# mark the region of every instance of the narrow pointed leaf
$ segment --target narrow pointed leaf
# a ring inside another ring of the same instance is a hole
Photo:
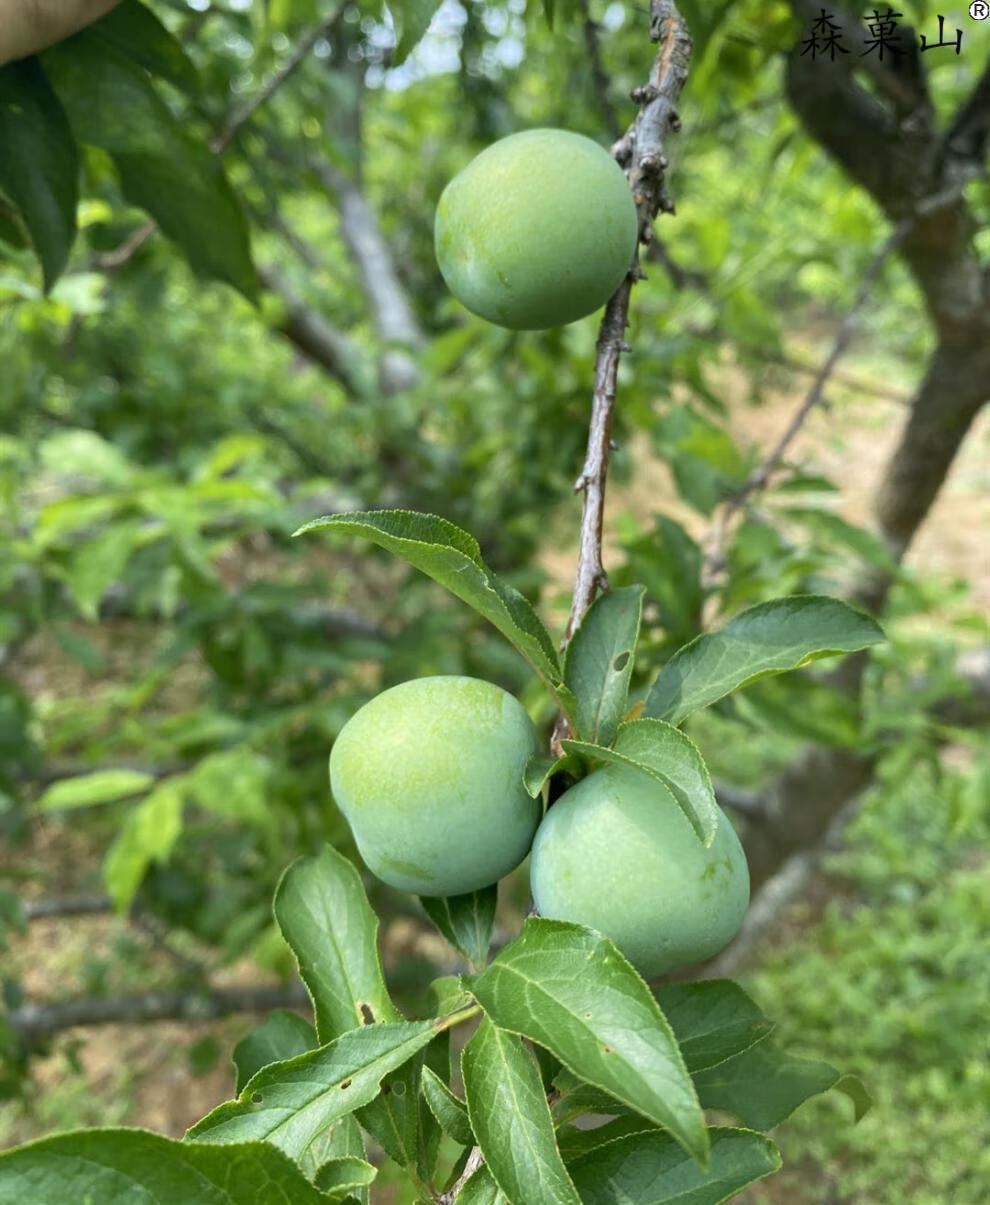
[[[468,959],[472,966],[481,967],[486,963],[494,922],[497,897],[497,883],[489,887],[463,895],[448,897],[421,897],[422,906],[433,923],[445,938]]]
[[[509,1201],[496,1183],[487,1167],[483,1164],[472,1175],[458,1194],[455,1205],[510,1205]]]
[[[610,746],[627,707],[629,685],[634,666],[644,590],[641,585],[614,589],[598,597],[583,617],[567,647],[564,663],[564,682],[577,699],[575,737],[599,745]]]
[[[434,1071],[424,1065],[421,1075],[422,1090],[427,1103],[437,1122],[443,1131],[461,1145],[466,1146],[474,1143],[474,1137],[465,1103],[460,1100]]]
[[[557,1130],[558,1147],[566,1165],[572,1164],[579,1158],[618,1139],[645,1132],[656,1133],[656,1127],[652,1122],[636,1114],[631,1113],[588,1128],[579,1128],[573,1125],[562,1125]]]
[[[664,721],[640,718],[620,725],[613,749],[607,749],[577,741],[565,740],[561,744],[568,751],[639,768],[662,784],[673,797],[704,844],[710,845],[718,825],[719,813],[710,776],[699,750],[687,735]]]
[[[377,1097],[383,1078],[407,1062],[438,1033],[436,1021],[380,1023],[355,1029],[323,1047],[262,1069],[250,1080],[237,1099],[222,1104],[191,1128],[186,1137],[214,1144],[257,1140],[272,1143],[297,1161],[328,1126]]]
[[[587,1153],[568,1165],[584,1205],[675,1205],[716,1205],[733,1197],[749,1184],[778,1170],[782,1162],[774,1143],[761,1134],[729,1128],[715,1128],[710,1131],[710,1160],[705,1170],[689,1158],[669,1135],[658,1131],[634,1133]]]
[[[484,972],[471,978],[469,986],[492,1020],[499,1026],[525,1036],[549,1049],[574,1075],[607,1092],[671,1132],[692,1155],[703,1161],[707,1150],[707,1134],[698,1098],[668,1022],[640,976],[607,938],[583,926],[532,917],[525,922],[520,936],[503,949]]]
[[[147,791],[156,781],[153,775],[140,771],[123,768],[98,771],[61,780],[48,787],[38,800],[38,808],[42,811],[52,811],[67,808],[91,806],[118,801]]]
[[[178,38],[168,31],[153,12],[137,0],[123,0],[90,28],[119,52],[132,59],[149,72],[167,80],[178,88],[191,93],[199,89],[199,79],[197,71]]]
[[[746,1125],[758,1130],[770,1130],[784,1120],[800,1105],[812,1097],[836,1087],[852,1096],[858,1119],[868,1106],[869,1098],[859,1081],[852,1077],[858,1087],[850,1094],[844,1077],[828,1063],[789,1055],[772,1042],[763,1041],[738,1055],[695,1075],[695,1082],[704,1108],[718,1109],[731,1113]]]
[[[537,798],[550,778],[556,773],[577,767],[579,763],[576,759],[568,756],[554,758],[551,754],[537,753],[532,755],[524,768],[523,779],[526,788],[531,797]]]
[[[557,1149],[552,1120],[536,1062],[517,1035],[500,1028],[485,1017],[463,1051],[461,1064],[471,1127],[493,1178],[511,1202],[540,1201],[542,1205],[582,1205]]]
[[[369,904],[357,870],[352,863],[328,845],[317,857],[299,859],[286,870],[275,893],[274,911],[280,930],[296,957],[302,977],[312,998],[318,1037],[323,1044],[360,1025],[401,1019],[385,986],[378,946],[378,920]]]
[[[383,510],[325,516],[305,524],[295,534],[318,530],[334,530],[346,535],[363,536],[403,559],[436,581],[488,619],[523,655],[539,675],[552,685],[559,686],[561,677],[559,660],[551,637],[527,599],[498,577],[482,562],[479,545],[469,534],[448,521],[436,516],[401,510]]]
[[[45,288],[50,289],[64,268],[76,233],[79,165],[77,146],[62,106],[35,56],[0,67],[0,186],[19,209],[41,264]]]
[[[318,1044],[313,1026],[300,1015],[289,1010],[280,1009],[272,1011],[263,1023],[234,1046],[232,1058],[236,1071],[235,1092],[239,1094],[254,1075],[268,1064],[287,1060],[316,1048]]]
[[[437,0],[390,0],[389,6],[394,16],[398,18],[400,33],[393,57],[392,66],[401,65],[425,34],[438,7]]]
[[[261,1142],[240,1143],[223,1148],[205,1144],[175,1141],[143,1130],[115,1128],[61,1133],[0,1154],[0,1205],[64,1205],[68,1202],[180,1202],[184,1205],[259,1205],[259,1185],[264,1185],[271,1200],[290,1201],[295,1205],[320,1205],[327,1200],[283,1152]]]
[[[717,1065],[762,1041],[773,1030],[773,1025],[739,985],[730,980],[716,979],[697,982],[667,984],[657,990],[656,995],[662,1009],[673,1029],[689,1071],[693,1074]]]
[[[879,624],[869,615],[841,601],[826,596],[806,595],[773,600],[742,612],[717,631],[701,635],[675,653],[662,670],[647,699],[644,714],[676,724],[734,690],[764,677],[792,670],[821,657],[858,651],[885,639]]]

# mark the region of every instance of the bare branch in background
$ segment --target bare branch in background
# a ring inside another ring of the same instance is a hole
[[[668,133],[681,128],[675,107],[687,76],[692,43],[685,23],[671,0],[653,0],[651,7],[651,39],[661,45],[648,83],[634,91],[633,98],[642,106],[634,123],[613,148],[613,154],[627,173],[638,211],[640,242],[648,245],[653,235],[653,222],[659,213],[675,210],[665,186],[666,155],[665,148]],[[586,459],[574,489],[585,492],[577,573],[567,631],[569,637],[600,589],[608,588],[601,553],[603,511],[617,374],[621,354],[626,348],[624,337],[632,287],[641,274],[637,255],[629,273],[607,305],[598,336],[593,402]],[[566,734],[561,727],[555,739]]]
[[[307,1007],[310,1001],[301,982],[293,981],[286,984],[266,985],[247,985],[229,988],[207,988],[201,991],[153,992],[103,998],[91,997],[52,1004],[27,1004],[8,1011],[4,1018],[6,1025],[29,1047],[37,1045],[66,1029],[124,1023],[144,1023],[173,1020],[203,1022],[238,1013],[264,1013],[279,1007]]]

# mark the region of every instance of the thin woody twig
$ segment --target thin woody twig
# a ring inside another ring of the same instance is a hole
[[[853,303],[840,324],[831,349],[817,372],[809,390],[792,416],[787,426],[757,469],[752,472],[742,486],[725,501],[713,523],[703,569],[703,584],[711,588],[725,567],[725,550],[731,520],[748,502],[753,495],[765,489],[775,473],[782,465],[786,454],[811,413],[824,402],[825,389],[839,361],[848,348],[858,328],[862,314],[888,258],[901,244],[917,221],[953,201],[958,195],[958,187],[925,199],[912,213],[899,222],[875,254],[865,272]]]
[[[653,0],[651,7],[651,39],[661,44],[648,84],[634,90],[633,98],[642,106],[633,125],[613,147],[613,154],[626,171],[637,207],[640,243],[647,244],[652,239],[652,224],[659,212],[675,211],[665,183],[666,158],[665,145],[668,133],[681,128],[675,106],[687,76],[691,47],[690,35],[672,0]],[[603,512],[618,368],[622,352],[628,349],[624,337],[633,283],[642,277],[637,253],[629,272],[607,305],[598,336],[592,412],[586,458],[574,490],[585,492],[577,572],[567,632],[568,639],[599,590],[608,588],[601,553]]]
[[[215,154],[222,155],[243,127],[299,67],[320,40],[326,37],[341,18],[348,4],[344,3],[339,5],[329,17],[311,30],[302,38],[289,57],[264,85],[231,114],[209,143],[210,148]],[[149,220],[135,230],[113,250],[93,257],[92,266],[99,270],[114,271],[125,265],[133,256],[159,229],[155,220]]]

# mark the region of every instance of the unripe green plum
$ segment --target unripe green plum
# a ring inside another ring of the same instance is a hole
[[[523,768],[537,746],[537,735],[526,711],[514,697],[491,683],[463,676],[438,676],[412,680],[384,691],[359,709],[343,727],[329,756],[332,795],[351,826],[359,851],[370,870],[385,882],[404,890],[430,896],[457,895],[491,885],[518,865],[527,853],[539,820],[540,806],[523,787]]]
[[[729,819],[720,811],[714,842],[706,849],[673,799],[650,776],[634,768],[613,764],[595,772],[565,792],[545,816],[534,841],[531,860],[531,890],[537,910],[544,917],[582,923],[607,935],[645,976],[651,977],[710,958],[720,951],[739,932],[749,901],[749,878],[745,855]]]
[[[505,137],[486,148],[448,184],[437,203],[434,243],[440,270],[451,292],[472,312],[498,325],[519,330],[542,329],[570,323],[600,308],[617,288],[630,268],[637,241],[638,223],[634,201],[623,171],[606,151],[585,136],[558,129],[534,129]]]

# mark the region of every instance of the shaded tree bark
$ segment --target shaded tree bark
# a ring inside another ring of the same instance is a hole
[[[875,500],[875,520],[896,561],[902,560],[929,511],[978,412],[990,396],[990,282],[974,247],[975,219],[961,192],[961,183],[981,168],[990,118],[990,63],[943,136],[938,130],[923,71],[898,73],[873,61],[838,61],[822,71],[795,48],[787,62],[786,83],[788,98],[807,131],[853,180],[865,188],[892,221],[910,223],[897,251],[917,282],[937,343]],[[791,857],[820,844],[835,818],[872,780],[876,758],[847,751],[811,748],[770,786],[761,817],[747,825],[745,841],[754,886],[759,887]],[[884,609],[893,575],[872,570],[855,585],[853,599],[878,614]],[[860,692],[866,661],[862,654],[846,659],[835,680],[852,694]],[[817,17],[820,4],[791,0],[795,13],[806,23]],[[858,82],[856,71],[868,70],[882,99]]]

